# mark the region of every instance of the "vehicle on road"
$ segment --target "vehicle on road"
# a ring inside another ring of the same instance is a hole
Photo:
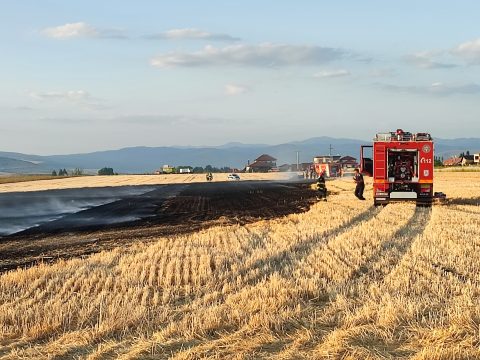
[[[230,174],[229,174],[227,178],[230,181],[238,181],[240,180],[240,176],[238,174],[234,173]]]

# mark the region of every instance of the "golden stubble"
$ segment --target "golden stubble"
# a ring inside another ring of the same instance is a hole
[[[451,199],[449,204],[426,209],[403,203],[391,204],[384,208],[374,208],[370,201],[359,202],[353,196],[353,185],[350,181],[336,180],[327,184],[332,194],[328,201],[315,204],[308,212],[242,226],[217,227],[185,236],[159,238],[153,243],[138,243],[87,257],[11,271],[0,275],[0,359],[50,358],[115,359],[281,358],[354,359],[467,359],[480,357],[480,180],[480,173],[442,173],[437,175],[436,190],[446,192]],[[372,197],[367,185],[366,198]]]

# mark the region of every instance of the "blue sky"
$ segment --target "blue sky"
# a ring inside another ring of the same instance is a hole
[[[234,141],[253,143],[278,143],[318,136],[327,136],[369,139],[377,132],[402,128],[413,131],[428,131],[437,137],[447,138],[480,136],[480,29],[478,25],[479,3],[475,1],[440,2],[436,1],[288,1],[67,1],[31,1],[0,1],[0,150],[45,154],[85,152],[130,146],[213,145]]]

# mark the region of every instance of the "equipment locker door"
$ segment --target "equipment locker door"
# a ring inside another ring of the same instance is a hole
[[[387,160],[386,147],[384,144],[379,144],[377,143],[374,149],[374,179],[386,179]]]
[[[360,172],[365,175],[369,176],[373,176],[373,163],[372,154],[371,156],[373,146],[371,145],[363,145],[361,146],[360,157]]]

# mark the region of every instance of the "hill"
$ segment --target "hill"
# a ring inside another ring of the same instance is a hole
[[[39,171],[41,170],[41,167],[37,164],[33,162],[29,161],[12,158],[0,156],[0,172],[9,173],[29,173]]]
[[[231,166],[229,167],[243,168],[249,160],[252,161],[263,153],[267,153],[277,158],[277,164],[296,163],[296,152],[299,151],[300,162],[310,162],[314,155],[327,154],[332,146],[332,154],[350,155],[358,158],[360,145],[369,143],[370,141],[356,139],[323,137],[315,137],[308,139],[275,145],[232,143],[219,146],[189,147],[146,147],[142,146],[80,154],[44,156],[0,152],[0,157],[18,161],[16,165],[10,162],[0,163],[0,172],[39,173],[50,173],[53,169],[64,168],[78,168],[95,170],[105,166],[112,167],[118,172],[127,173],[149,173],[165,164],[176,165],[205,166],[209,164],[218,167]],[[446,157],[468,150],[472,152],[480,150],[480,138],[461,138],[459,139],[435,139],[435,151],[438,156]]]

